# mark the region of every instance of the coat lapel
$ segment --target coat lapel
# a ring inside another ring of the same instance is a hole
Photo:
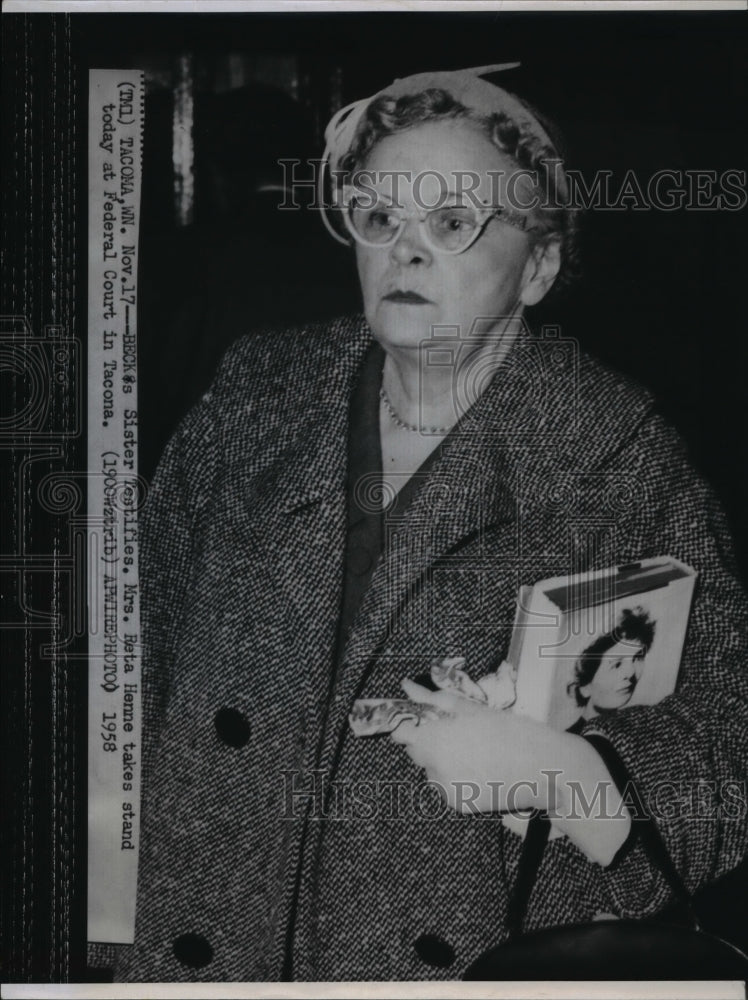
[[[258,466],[257,446],[245,413],[236,413],[224,426],[225,448],[230,457],[223,493],[228,499],[227,519],[235,532],[238,548],[251,559],[262,559],[277,584],[277,599],[292,606],[296,623],[295,634],[285,637],[289,670],[298,671],[307,690],[305,700],[310,713],[313,732],[329,696],[340,603],[346,519],[346,460],[350,397],[371,336],[362,319],[340,324],[341,329],[322,347],[313,370],[298,366],[298,373],[278,386],[272,408],[279,416],[278,425],[263,443],[264,456]]]
[[[478,542],[470,551],[471,569],[481,557],[482,541],[490,533],[498,533],[502,564],[489,566],[489,571],[506,573],[519,583],[521,576],[520,508],[537,491],[554,459],[574,438],[576,370],[571,365],[564,379],[547,359],[549,343],[533,338],[524,327],[513,347],[478,400],[469,408],[418,489],[400,521],[385,520],[385,549],[347,640],[343,670],[338,680],[334,712],[327,735],[323,762],[331,764],[344,736],[348,711],[353,700],[359,696],[380,654],[387,654],[390,638],[418,590],[430,586],[433,572],[460,558],[460,551],[469,543]]]

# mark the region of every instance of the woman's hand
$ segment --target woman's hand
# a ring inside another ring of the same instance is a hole
[[[422,720],[417,726],[412,720],[403,721],[391,735],[392,740],[402,745],[414,763],[425,769],[427,778],[441,787],[451,808],[462,813],[515,811],[534,808],[548,810],[557,825],[592,859],[607,865],[628,833],[631,820],[602,760],[591,745],[579,736],[559,731],[506,710],[498,710],[450,691],[433,692],[407,679],[401,685],[411,700],[435,705],[452,713],[448,718]],[[592,810],[583,807],[591,802]]]
[[[450,691],[433,692],[407,679],[402,686],[408,697],[415,702],[433,704],[452,713],[449,718],[415,722],[406,719],[391,735],[392,740],[403,745],[414,763],[424,768],[429,779],[443,787],[451,806],[462,813],[548,808],[553,802],[554,769],[562,757],[567,755],[567,738],[575,742],[580,738],[561,733],[506,711],[498,710]]]

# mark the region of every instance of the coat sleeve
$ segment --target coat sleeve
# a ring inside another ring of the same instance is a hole
[[[140,511],[139,536],[140,540],[139,569],[141,594],[143,727],[142,732],[142,803],[146,802],[152,772],[163,725],[172,679],[179,668],[176,655],[187,596],[195,569],[202,533],[201,526],[210,514],[214,485],[221,471],[224,433],[223,425],[227,399],[240,399],[252,389],[244,384],[246,367],[241,360],[263,346],[264,331],[256,331],[235,342],[225,355],[215,375],[211,388],[183,419],[164,450]],[[121,946],[88,943],[88,963],[95,968],[111,967]]]
[[[141,517],[140,571],[143,615],[142,625],[143,757],[144,788],[147,784],[153,755],[157,744],[174,663],[174,654],[184,606],[184,596],[188,587],[194,563],[194,550],[199,541],[196,525],[209,502],[211,486],[216,472],[218,445],[212,392],[208,392],[186,416],[165,449],[147,494]]]
[[[173,651],[178,632],[182,600],[189,578],[195,541],[193,527],[208,494],[209,484],[214,473],[216,447],[211,394],[208,393],[185,418],[165,449],[154,477],[147,491],[140,517],[139,531],[140,543],[139,560],[142,619],[142,660],[143,726],[142,730],[143,796],[148,783],[154,751],[159,739],[164,703],[173,666]],[[121,946],[88,942],[88,963],[91,968],[111,970]]]
[[[590,720],[583,732],[604,735],[621,757],[658,826],[674,862],[690,891],[694,891],[740,863],[748,846],[746,779],[748,768],[748,609],[738,577],[725,516],[708,486],[691,469],[678,436],[656,415],[650,415],[618,457],[621,466],[633,470],[645,496],[631,513],[630,534],[643,540],[640,558],[667,554],[692,566],[699,573],[676,692],[655,706],[639,706]],[[612,908],[623,916],[644,916],[657,911],[669,900],[663,879],[652,870],[639,845],[600,871]]]

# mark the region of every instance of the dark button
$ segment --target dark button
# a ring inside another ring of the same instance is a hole
[[[195,968],[202,968],[211,962],[213,957],[213,949],[207,940],[200,935],[192,933],[186,933],[175,939],[173,946],[173,952],[178,961],[185,965]]]
[[[228,745],[236,748],[240,748],[246,745],[250,737],[250,725],[245,716],[237,710],[232,708],[222,708],[215,715],[214,723],[216,731],[220,739]]]
[[[361,547],[355,547],[350,550],[348,563],[350,570],[354,575],[359,576],[363,575],[371,568],[372,562],[371,556],[367,550]]]
[[[439,967],[449,967],[455,960],[455,952],[452,946],[435,934],[423,934],[414,943],[415,949],[421,959],[431,965]]]

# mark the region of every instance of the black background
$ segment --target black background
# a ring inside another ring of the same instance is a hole
[[[423,71],[519,60],[523,67],[496,80],[530,100],[559,125],[568,147],[568,162],[590,179],[596,170],[611,170],[619,182],[629,168],[645,181],[658,169],[747,170],[748,150],[745,122],[748,93],[745,17],[720,14],[368,14],[223,16],[118,16],[116,33],[108,17],[74,17],[81,62],[97,66],[142,65],[152,52],[214,54],[233,51],[293,53],[312,78],[309,114],[313,132],[325,123],[325,77],[339,69],[344,102],[368,96],[398,76]],[[748,353],[741,329],[746,325],[744,277],[748,272],[745,211],[588,212],[583,229],[583,275],[572,296],[543,308],[536,321],[554,322],[603,359],[650,387],[690,445],[693,461],[715,485],[730,513],[743,567],[748,570],[746,527],[741,520],[748,501],[748,473],[740,455],[746,420],[742,396]],[[201,331],[224,342],[254,326],[333,314],[359,307],[352,255],[337,247],[315,218],[305,220],[303,254],[278,251],[271,274],[261,241],[239,245],[243,301],[235,304],[236,331]],[[164,330],[142,333],[142,379],[168,382],[184,370],[189,383],[207,378],[193,330],[168,357],[172,368],[156,373],[148,354]],[[145,233],[142,254],[148,257],[153,233],[153,258],[168,272],[162,248],[165,198],[153,175],[144,194]],[[174,260],[166,278],[172,314],[196,292],[188,277]],[[191,254],[192,267],[208,270],[224,235],[216,226]],[[153,435],[143,428],[141,445],[148,472],[153,462],[151,438],[163,436],[161,421],[154,416]],[[189,370],[189,354],[200,356],[200,373]],[[313,134],[308,156],[322,153]],[[148,229],[148,219],[159,219],[158,232]],[[204,296],[217,294],[203,279]],[[146,135],[146,159],[155,152]]]
[[[445,13],[262,15],[4,15],[3,20],[3,231],[7,239],[2,311],[28,317],[34,330],[59,322],[85,342],[87,76],[89,67],[139,68],[187,53],[207,62],[228,51],[293,54],[304,75],[302,145],[308,156],[321,155],[320,134],[330,110],[332,78],[344,102],[367,96],[400,75],[518,60],[523,66],[499,81],[532,101],[559,125],[567,140],[569,164],[589,176],[606,168],[619,178],[631,167],[644,179],[659,169],[746,170],[746,15],[716,13],[630,14]],[[583,275],[571,293],[538,309],[535,322],[553,322],[601,358],[650,387],[689,445],[693,463],[715,487],[729,514],[744,580],[748,571],[748,482],[744,394],[748,364],[745,336],[746,212],[589,212],[583,224]],[[198,192],[194,225],[182,230],[170,223],[168,162],[162,142],[170,111],[155,92],[148,96],[140,280],[141,458],[147,476],[180,416],[208,384],[214,364],[232,339],[255,326],[328,316],[359,308],[352,254],[332,242],[315,217],[292,218],[289,231],[272,227],[253,210],[233,220],[211,210],[210,194]],[[85,663],[80,635],[51,659],[40,652],[46,632],[4,631],[3,701],[7,712],[4,857],[8,890],[3,905],[5,980],[83,979],[85,896]],[[711,928],[748,948],[747,878],[731,877],[700,896],[702,910]],[[24,560],[26,531],[40,549],[57,555],[70,541],[35,503],[14,490],[15,507],[6,518],[11,559]],[[85,467],[85,448],[79,439],[68,444],[52,465],[79,474]],[[20,571],[8,591],[9,619],[23,627],[25,598]],[[55,568],[34,583],[34,607],[52,606]],[[78,581],[63,592],[63,611],[70,616],[82,599]],[[196,118],[196,156],[209,139],[202,133]],[[22,433],[9,453],[24,449]],[[5,399],[17,400],[17,384]]]

